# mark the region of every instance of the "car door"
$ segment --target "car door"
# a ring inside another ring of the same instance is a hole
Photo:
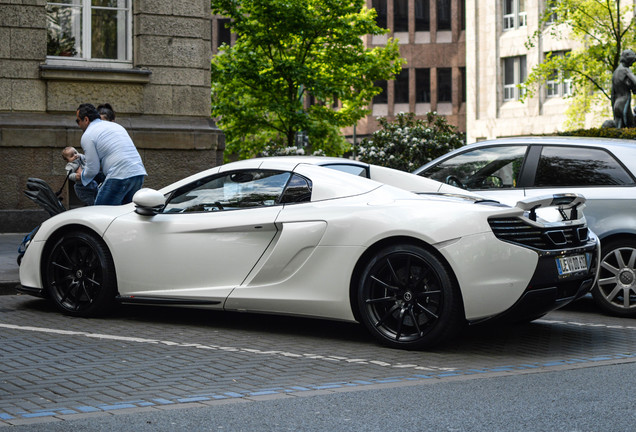
[[[162,212],[150,217],[133,213],[115,220],[107,233],[115,264],[120,295],[184,299],[204,299],[219,306],[232,289],[241,284],[273,239],[277,231],[275,220],[281,209],[280,196],[291,174],[283,171],[251,169],[218,173],[183,186],[170,194]]]
[[[631,174],[611,152],[601,147],[552,145],[534,145],[526,160],[526,167],[529,173],[525,195],[534,196],[558,193],[579,193],[586,197],[586,206],[584,212],[590,228],[603,238],[605,233],[620,232],[633,225],[628,219],[634,219],[634,202],[636,198],[635,181]]]
[[[418,174],[435,180],[475,192],[482,196],[512,205],[526,196],[523,184],[526,180],[524,176],[524,168],[525,158],[529,149],[529,145],[508,144],[479,147],[462,152],[443,160],[439,163],[426,169]]]

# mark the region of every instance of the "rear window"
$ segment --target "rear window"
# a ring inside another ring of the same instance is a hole
[[[629,185],[634,183],[633,179],[617,160],[608,152],[602,149],[546,146],[542,149],[535,180],[535,186],[539,187],[552,186],[602,186]]]

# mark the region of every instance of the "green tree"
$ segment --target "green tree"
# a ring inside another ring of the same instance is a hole
[[[540,18],[538,30],[531,36],[526,44],[528,48],[535,46],[540,38],[548,36],[557,39],[567,39],[577,42],[580,47],[560,56],[547,53],[543,62],[534,67],[524,84],[527,90],[525,97],[532,97],[548,80],[559,79],[570,79],[572,83],[572,94],[575,98],[568,113],[573,127],[581,124],[576,119],[582,120],[584,113],[589,112],[591,105],[600,99],[607,105],[607,109],[611,112],[611,75],[619,64],[621,51],[631,47],[636,39],[634,24],[634,5],[632,1],[610,0],[552,0],[547,2],[544,13]]]
[[[433,112],[428,112],[425,119],[416,119],[413,113],[398,113],[392,123],[385,118],[378,118],[381,129],[373,133],[370,139],[363,139],[358,149],[358,156],[360,160],[370,163],[410,172],[422,165],[465,144],[465,134],[458,132],[454,126],[447,123],[446,119]]]
[[[305,133],[311,148],[329,155],[342,155],[349,147],[340,132],[341,128],[352,125],[367,114],[372,97],[381,90],[373,82],[393,78],[401,69],[402,63],[397,42],[391,39],[385,46],[371,49],[364,46],[362,36],[384,34],[386,30],[376,26],[376,10],[364,8],[365,0],[211,0],[213,12],[231,19],[230,28],[238,36],[233,46],[222,46],[212,61],[212,114],[219,119],[219,125],[226,135],[226,149],[242,158],[254,156],[266,148],[289,147],[294,145],[298,131]],[[307,99],[312,102],[307,109]]]

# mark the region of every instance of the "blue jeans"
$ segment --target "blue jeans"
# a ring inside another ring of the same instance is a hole
[[[77,197],[85,204],[90,206],[94,204],[98,191],[98,183],[94,180],[87,185],[85,187],[81,182],[77,182],[74,186],[74,190]]]
[[[95,205],[120,205],[132,202],[132,197],[143,185],[145,175],[141,175],[123,179],[107,179],[101,186],[95,200]]]

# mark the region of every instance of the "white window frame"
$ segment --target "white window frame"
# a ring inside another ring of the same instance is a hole
[[[546,82],[546,97],[549,98],[559,97],[560,96],[558,80],[549,80],[547,81]]]
[[[525,0],[512,0],[512,11],[506,11],[506,4],[507,0],[502,0],[503,4],[502,8],[503,16],[503,31],[508,31],[513,30],[527,26],[527,14],[525,10]],[[522,4],[524,10],[522,10]]]
[[[547,10],[551,11],[546,21],[546,24],[550,25],[556,22],[558,18],[556,11],[556,0],[546,0],[545,7]]]
[[[546,80],[546,97],[551,98],[571,96],[572,94],[572,82],[571,78],[566,78],[564,79],[561,71],[560,70],[555,78],[556,79]],[[557,56],[562,57],[570,51],[555,51],[557,52],[552,52],[552,56]]]
[[[46,65],[80,66],[120,69],[125,68],[132,68],[132,52],[133,48],[132,33],[132,0],[117,0],[117,7],[92,6],[91,0],[73,0],[69,4],[55,1],[47,1],[47,5],[71,7],[73,11],[73,20],[72,33],[75,38],[78,51],[82,53],[82,57],[47,56]],[[125,32],[124,37],[118,37],[118,59],[93,59],[91,42],[92,22],[91,18],[93,10],[121,10],[125,12],[125,18],[119,18],[117,29],[119,35]],[[120,59],[123,53],[125,59]]]
[[[519,100],[522,95],[525,94],[525,89],[520,88],[519,85],[522,84],[526,77],[527,70],[526,56],[515,56],[513,57],[508,57],[502,58],[502,62],[503,72],[502,76],[503,90],[503,101],[506,102]],[[506,84],[506,61],[513,61],[513,84]]]

